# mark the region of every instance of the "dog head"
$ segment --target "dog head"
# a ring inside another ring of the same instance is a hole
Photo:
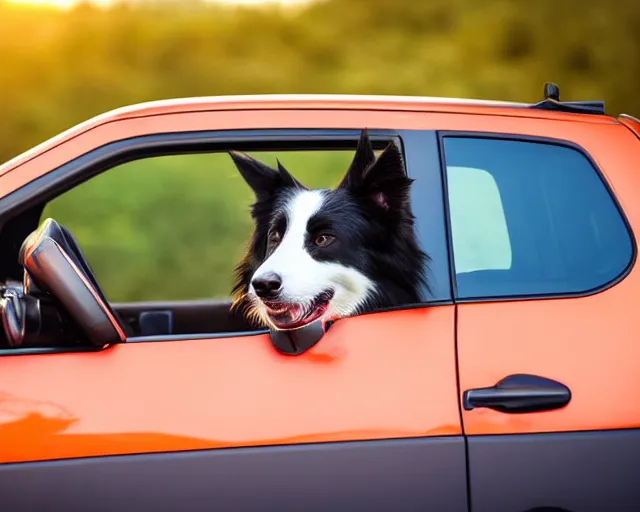
[[[409,204],[409,190],[412,181],[405,174],[401,151],[391,142],[376,159],[367,131],[363,130],[353,161],[339,185],[333,190],[320,189],[310,190],[297,181],[281,163],[274,169],[248,156],[234,152],[230,153],[240,173],[254,192],[257,201],[251,207],[254,229],[246,257],[237,268],[234,305],[243,304],[248,317],[276,329],[298,328],[320,318],[325,322],[380,307],[417,302],[424,254],[418,249],[413,232],[413,219]]]

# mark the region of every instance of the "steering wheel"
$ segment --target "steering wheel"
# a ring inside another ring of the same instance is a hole
[[[44,324],[47,322],[60,332],[60,322],[56,325],[52,318],[60,316],[45,311],[38,297],[49,295],[57,305],[61,306],[70,319],[92,346],[102,346],[126,341],[125,329],[101,291],[94,276],[77,243],[69,231],[50,217],[22,243],[19,254],[19,260],[24,269],[23,290],[7,290],[1,300],[0,309],[4,328],[11,346],[17,347],[22,345],[29,330],[43,331]]]

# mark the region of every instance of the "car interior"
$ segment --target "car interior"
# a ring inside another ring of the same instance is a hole
[[[23,239],[19,246],[13,241],[2,246],[17,248],[17,267],[23,279],[16,279],[15,265],[11,276],[0,285],[0,314],[3,329],[0,338],[0,348],[7,349],[58,347],[62,348],[83,347],[102,347],[116,343],[140,341],[150,336],[165,336],[210,333],[231,335],[259,330],[247,324],[238,312],[231,310],[231,301],[203,301],[162,303],[110,304],[104,296],[88,263],[70,231],[50,217]],[[24,229],[24,216],[21,225],[5,226],[3,236],[13,238]]]

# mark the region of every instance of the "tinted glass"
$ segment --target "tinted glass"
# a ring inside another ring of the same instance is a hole
[[[570,147],[540,142],[518,141],[487,138],[445,137],[444,142],[449,202],[458,298],[522,296],[584,293],[605,286],[623,273],[632,259],[632,241],[619,211],[596,170],[584,154]]]

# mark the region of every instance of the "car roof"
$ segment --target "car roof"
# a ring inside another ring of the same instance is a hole
[[[166,99],[135,104],[115,109],[96,116],[70,128],[0,165],[0,175],[63,142],[101,125],[120,120],[170,114],[208,111],[251,110],[290,110],[294,109],[319,110],[363,110],[429,112],[435,113],[476,114],[549,119],[606,124],[617,123],[615,118],[604,115],[592,115],[531,108],[533,104],[505,101],[440,97],[374,95],[325,94],[267,94],[263,95],[233,95]]]

